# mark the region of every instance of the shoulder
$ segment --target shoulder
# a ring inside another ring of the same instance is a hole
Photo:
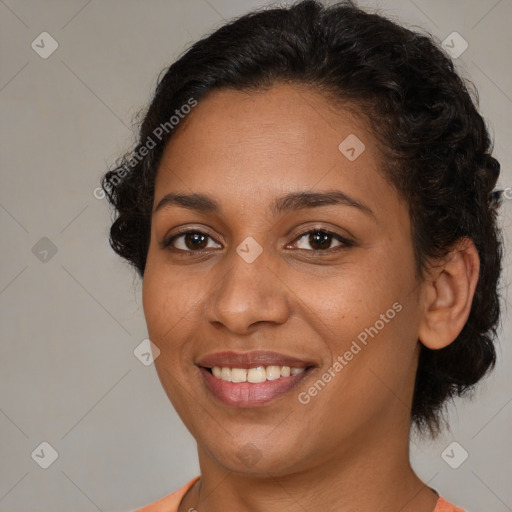
[[[158,501],[151,504],[142,508],[137,509],[137,510],[133,512],[177,512],[179,504],[186,493],[200,477],[198,476],[193,479],[171,494]]]
[[[450,503],[442,497],[440,496],[439,498],[435,509],[434,512],[466,512],[461,508],[456,506],[451,503]]]

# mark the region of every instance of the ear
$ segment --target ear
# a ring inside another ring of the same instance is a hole
[[[429,274],[423,284],[423,301],[424,309],[419,328],[419,340],[422,344],[431,349],[441,349],[453,342],[462,330],[469,316],[474,295],[479,276],[480,260],[475,246],[472,240],[468,238],[461,238],[455,244],[447,255],[430,267]]]

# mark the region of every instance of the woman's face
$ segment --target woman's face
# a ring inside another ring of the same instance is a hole
[[[197,441],[202,459],[237,472],[287,474],[348,456],[353,451],[368,450],[407,436],[418,349],[418,329],[421,312],[421,288],[416,278],[408,208],[383,176],[375,139],[363,122],[330,105],[325,98],[301,86],[278,85],[265,92],[215,91],[199,103],[183,122],[166,148],[156,179],[150,244],[143,282],[143,304],[150,338],[161,352],[155,363],[163,387],[180,416]],[[228,382],[248,378],[251,382]]]

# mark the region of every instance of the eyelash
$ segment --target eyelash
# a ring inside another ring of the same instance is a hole
[[[341,243],[342,245],[327,249],[298,249],[317,254],[326,253],[331,253],[337,250],[345,249],[353,246],[354,244],[352,241],[330,230],[322,228],[315,228],[301,233],[296,236],[293,242],[297,242],[303,237],[307,235],[320,233],[325,235],[329,235]],[[188,234],[201,234],[213,240],[211,236],[199,230],[186,230],[172,236],[164,240],[161,244],[162,248],[167,249],[172,249],[178,252],[189,253],[196,253],[200,254],[209,252],[208,249],[198,250],[190,250],[178,249],[171,246],[175,240]]]

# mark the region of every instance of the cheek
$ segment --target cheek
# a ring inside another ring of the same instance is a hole
[[[144,310],[146,317],[154,321],[170,321],[177,316],[185,314],[189,302],[188,297],[192,295],[192,290],[188,287],[184,274],[179,268],[170,266],[165,252],[156,247],[153,234],[151,245],[148,253],[143,282],[142,295]]]
[[[148,260],[144,276],[142,288],[142,301],[144,313],[149,334],[152,339],[153,336],[158,337],[167,316],[165,312],[173,309],[169,307],[169,296],[166,292],[167,287],[164,279],[159,279],[158,274]]]
[[[184,271],[176,267],[171,268],[163,255],[159,254],[153,255],[149,254],[142,287],[142,303],[149,336],[153,343],[157,345],[161,352],[160,357],[156,360],[157,366],[172,366],[175,372],[190,371],[190,367],[184,367],[179,361],[190,361],[193,357],[195,344],[190,341],[197,339],[198,331],[202,325],[205,305],[205,301],[216,281],[203,269],[195,274],[191,271]]]
[[[173,339],[177,339],[175,334],[187,326],[186,317],[194,312],[195,294],[189,283],[179,278],[179,272],[169,272],[165,265],[160,263],[154,258],[148,257],[142,288],[142,300],[144,313],[150,338],[162,349]]]
[[[412,271],[404,267],[398,271],[396,264],[391,265],[386,261],[372,255],[372,257],[333,272],[330,277],[322,282],[317,281],[308,285],[304,282],[300,287],[301,300],[309,307],[305,309],[314,313],[313,317],[318,319],[319,325],[323,325],[329,337],[340,335],[345,340],[347,335],[354,336],[363,329],[372,325],[397,302],[401,304],[414,287]],[[391,310],[388,316],[394,316],[395,311]]]
[[[308,289],[308,293],[302,293],[304,303],[308,306],[305,310],[315,312],[311,317],[317,331],[321,332],[334,362],[338,356],[344,356],[350,366],[363,369],[373,366],[389,369],[403,360],[409,361],[414,351],[418,325],[417,290],[413,262],[406,258],[394,259],[387,250],[372,253],[371,257],[360,259],[356,265],[347,267],[332,278],[322,292],[318,287]]]

